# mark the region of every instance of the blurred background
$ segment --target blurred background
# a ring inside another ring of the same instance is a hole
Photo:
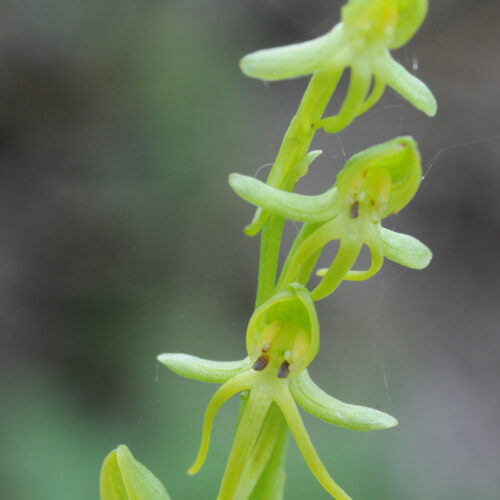
[[[205,3],[188,0],[3,0],[0,6],[0,494],[2,500],[97,500],[98,471],[106,453],[122,442],[165,483],[174,500],[214,499],[234,429],[237,401],[231,401],[217,418],[209,460],[199,475],[190,479],[185,473],[197,450],[203,409],[215,387],[178,378],[156,362],[158,352],[186,352],[214,359],[236,359],[244,356],[244,331],[253,306],[259,241],[241,234],[254,211],[230,191],[226,178],[231,171],[264,177],[305,86],[305,79],[268,84],[244,78],[237,67],[240,56],[257,49],[304,40],[323,34],[338,20],[341,2],[332,0],[214,0]],[[313,439],[333,476],[356,500],[498,500],[500,485],[500,361],[500,256],[500,99],[500,3],[495,0],[433,0],[424,28],[395,56],[432,88],[440,105],[437,117],[429,120],[390,90],[375,108],[338,136],[318,134],[314,146],[325,150],[298,189],[304,193],[319,193],[331,185],[345,158],[369,146],[403,134],[413,134],[421,146],[425,175],[418,195],[401,215],[391,217],[386,225],[419,238],[434,250],[433,263],[424,271],[410,271],[387,261],[379,275],[366,283],[344,283],[334,295],[318,304],[322,331],[322,349],[310,371],[321,387],[341,399],[378,408],[396,416],[401,424],[391,431],[357,434],[304,416]],[[291,441],[288,462],[287,500],[326,498]],[[332,110],[339,104],[341,93],[331,102]],[[297,228],[287,227],[288,241]]]

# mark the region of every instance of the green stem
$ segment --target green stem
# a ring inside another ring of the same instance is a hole
[[[343,72],[329,69],[314,74],[310,80],[308,86],[297,111],[285,135],[276,159],[266,183],[272,186],[292,191],[298,179],[288,179],[287,175],[295,164],[303,160],[308,152],[316,130],[314,124],[320,120]],[[275,290],[279,256],[284,224],[284,219],[280,217],[271,215],[258,208],[253,221],[246,229],[247,234],[255,234],[262,227],[258,281],[256,303],[257,307],[270,298]]]
[[[262,230],[261,239],[261,243],[256,304],[256,308],[272,297],[274,291],[278,266],[281,239],[285,220],[281,217],[272,215],[268,218]]]

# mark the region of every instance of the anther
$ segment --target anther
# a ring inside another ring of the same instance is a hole
[[[253,365],[253,369],[257,371],[261,371],[265,369],[268,364],[269,360],[268,356],[262,355],[255,361]]]
[[[269,352],[270,348],[271,347],[269,343],[265,343],[262,347],[261,351],[262,353],[266,353]]]
[[[351,218],[355,219],[356,218],[358,217],[359,213],[359,202],[357,201],[351,205],[349,214]]]
[[[278,373],[278,378],[287,378],[289,374],[289,363],[288,361],[284,361],[280,366]]]

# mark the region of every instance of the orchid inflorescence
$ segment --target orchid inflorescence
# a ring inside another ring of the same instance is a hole
[[[415,34],[427,14],[427,0],[349,0],[341,12],[341,22],[326,34],[312,41],[252,53],[241,60],[241,69],[246,75],[265,80],[279,80],[311,75],[306,91],[286,133],[266,182],[234,173],[229,178],[230,187],[242,198],[257,208],[253,221],[244,230],[249,236],[262,232],[256,305],[246,331],[246,357],[238,361],[212,361],[185,354],[162,353],[157,359],[174,372],[190,379],[222,384],[211,398],[205,411],[200,448],[189,474],[196,474],[205,462],[209,448],[213,420],[220,407],[234,395],[241,394],[242,405],[236,433],[218,495],[217,500],[281,500],[285,492],[284,458],[289,430],[311,471],[326,491],[336,500],[350,500],[349,496],[330,476],[314,447],[300,415],[298,406],[315,417],[344,428],[363,431],[385,429],[398,425],[394,418],[378,410],[344,403],[325,393],[309,378],[308,369],[319,350],[320,330],[314,302],[331,295],[344,280],[366,281],[380,270],[386,258],[413,269],[424,269],[433,256],[426,246],[411,236],[395,232],[382,226],[385,218],[402,210],[416,194],[422,177],[421,160],[416,142],[408,136],[393,139],[356,154],[348,160],[331,187],[321,194],[310,196],[294,193],[294,187],[321,151],[309,151],[315,132],[337,133],[377,103],[388,85],[417,108],[432,117],[436,112],[436,102],[428,87],[396,62],[389,51],[401,47]],[[323,116],[345,69],[350,69],[349,88],[336,116]],[[278,264],[285,220],[303,223],[280,270]],[[338,250],[327,269],[316,269],[318,259],[332,240],[339,240]],[[363,246],[368,248],[371,261],[367,269],[354,269]],[[317,284],[310,284],[315,270],[320,279]]]

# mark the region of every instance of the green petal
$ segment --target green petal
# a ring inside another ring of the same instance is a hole
[[[355,263],[362,247],[363,241],[358,241],[354,238],[341,238],[338,251],[333,260],[329,268],[328,268],[319,284],[312,290],[311,295],[314,301],[320,300],[333,293],[346,277]]]
[[[321,222],[334,218],[337,213],[336,196],[336,189],[333,188],[320,195],[310,196],[291,193],[278,189],[272,187],[252,177],[234,173],[229,176],[229,184],[238,195],[245,200],[274,214],[290,220],[308,222]]]
[[[147,468],[135,460],[128,448],[124,445],[120,445],[105,458],[101,471],[100,482],[100,492],[101,500],[170,500],[170,497],[161,483]]]
[[[375,241],[371,241],[367,244],[368,250],[369,248],[371,262],[369,268],[365,270],[353,270],[347,273],[345,277],[346,280],[355,281],[363,281],[368,279],[374,276],[382,267],[384,258],[382,246],[381,242],[379,240]],[[321,276],[319,270],[317,274]]]
[[[434,116],[437,111],[437,101],[427,85],[410,73],[387,52],[386,54],[379,59],[377,69],[387,84],[417,108],[429,116]]]
[[[383,244],[383,252],[385,257],[407,267],[414,269],[422,269],[428,266],[432,258],[432,252],[427,246],[414,237],[382,228],[380,234]]]
[[[421,160],[417,144],[411,136],[402,136],[369,148],[351,157],[338,175],[336,185],[339,192],[339,198],[349,197],[352,181],[362,174],[366,177],[369,172],[382,174],[385,172],[390,175],[391,183],[390,191],[383,217],[399,212],[413,197],[418,189],[421,178]],[[366,183],[365,189],[371,187]]]
[[[363,431],[377,430],[390,428],[397,425],[397,420],[387,414],[377,410],[361,406],[347,404],[336,399],[327,394],[314,383],[305,369],[295,378],[290,380],[290,391],[297,404],[310,414],[328,423],[354,430]]]
[[[428,8],[428,0],[398,0],[399,13],[398,17],[398,21],[393,39],[390,45],[391,50],[401,47],[411,39],[422,24],[427,14]]]
[[[250,368],[251,364],[248,358],[242,360],[225,362],[208,360],[186,354],[176,353],[165,353],[160,355],[156,358],[168,368],[175,373],[183,377],[206,382],[217,383],[223,383],[238,374]]]
[[[262,343],[262,336],[268,326],[278,323],[288,330],[280,333],[287,335],[293,343],[292,330],[302,330],[307,336],[303,351],[294,361],[295,374],[309,365],[316,355],[319,349],[319,324],[316,311],[309,292],[305,287],[293,282],[284,290],[276,294],[255,310],[248,324],[246,339],[247,351],[251,359],[256,360],[261,353]],[[293,345],[288,346],[291,350]]]
[[[359,115],[365,101],[369,92],[372,77],[371,72],[368,66],[363,64],[358,64],[352,67],[350,80],[347,94],[337,115],[321,120],[320,124],[327,133],[337,133],[345,128]]]
[[[314,72],[321,68],[331,58],[338,52],[342,38],[342,26],[337,24],[331,31],[320,37],[306,42],[280,47],[262,50],[246,55],[240,62],[241,71],[247,76],[264,80],[280,80],[300,77]]]

